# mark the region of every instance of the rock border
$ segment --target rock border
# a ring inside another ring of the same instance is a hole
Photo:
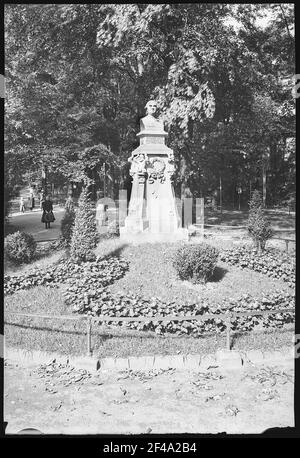
[[[17,349],[9,347],[4,347],[4,360],[11,360],[25,366],[29,366],[48,363],[54,360],[58,363],[71,365],[79,369],[84,369],[92,372],[97,371],[115,371],[130,370],[139,371],[155,369],[165,369],[172,368],[180,370],[197,370],[203,371],[218,368],[225,370],[234,370],[253,365],[267,365],[278,364],[291,367],[294,367],[294,362],[295,352],[294,347],[286,347],[280,350],[264,352],[260,350],[250,350],[246,352],[234,350],[218,350],[215,354],[199,355],[164,355],[130,356],[126,358],[117,358],[111,357],[103,358],[99,358],[92,356],[73,356],[63,355],[56,353],[51,353],[44,351]]]

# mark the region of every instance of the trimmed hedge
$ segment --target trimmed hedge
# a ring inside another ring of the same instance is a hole
[[[247,227],[248,225],[248,232],[250,236],[253,240],[255,244],[259,251],[264,250],[267,240],[273,236],[273,232],[271,228],[270,224],[268,220],[265,216],[263,209],[263,202],[259,191],[255,190],[253,193],[251,200],[249,204],[249,217]]]
[[[73,226],[72,232],[70,252],[72,260],[78,263],[78,262],[91,261],[95,259],[94,249],[97,245],[99,237],[96,225],[96,209],[94,204],[90,198],[90,194],[86,188],[83,188],[78,203],[78,208],[76,208],[74,227]]]
[[[173,259],[173,265],[177,272],[180,279],[183,280],[189,280],[193,283],[204,283],[212,277],[217,263],[218,255],[218,251],[216,248],[204,243],[197,244],[185,245],[179,248],[176,252]]]

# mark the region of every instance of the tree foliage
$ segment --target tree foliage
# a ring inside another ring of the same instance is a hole
[[[294,62],[293,7],[289,4],[232,5],[228,4],[189,3],[185,4],[50,4],[6,4],[5,17],[6,43],[6,75],[7,85],[5,144],[8,156],[18,150],[24,157],[30,153],[34,158],[27,166],[37,174],[45,163],[55,179],[77,181],[88,185],[99,182],[99,173],[104,161],[112,163],[124,179],[128,172],[127,159],[137,144],[136,135],[145,104],[150,97],[155,97],[169,132],[169,145],[175,149],[177,171],[174,184],[190,188],[194,194],[205,196],[217,189],[221,174],[225,201],[232,201],[238,184],[248,193],[251,180],[252,188],[261,186],[262,162],[268,161],[268,203],[273,204],[287,197],[294,189],[295,146],[295,110],[292,89]],[[14,179],[20,181],[17,172]]]

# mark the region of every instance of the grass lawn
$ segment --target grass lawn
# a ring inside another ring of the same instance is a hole
[[[144,355],[203,354],[213,353],[218,349],[225,348],[226,344],[225,335],[203,335],[203,338],[183,337],[172,335],[162,337],[150,332],[144,332],[109,326],[100,326],[94,324],[92,334],[92,342],[93,354],[99,357],[106,357],[110,356],[117,357],[140,356]],[[5,324],[5,345],[13,347],[22,348],[28,350],[40,350],[64,354],[79,355],[85,354],[87,345],[85,321],[74,321],[50,319],[15,318],[7,316],[6,320],[16,325]],[[289,328],[263,331],[241,334],[232,337],[232,348],[245,351],[256,349],[271,351],[291,346],[294,330],[291,325]]]
[[[178,280],[172,265],[172,253],[179,244],[156,244],[128,245],[117,239],[102,240],[95,252],[98,256],[121,255],[129,261],[130,267],[125,276],[108,287],[111,292],[136,293],[148,298],[154,296],[159,297],[164,300],[180,303],[192,303],[204,297],[212,304],[217,304],[224,299],[236,297],[246,293],[256,296],[277,289],[289,289],[285,283],[247,269],[243,270],[219,262],[213,279],[205,285],[194,285]],[[6,314],[5,337],[6,345],[27,349],[38,349],[48,351],[55,351],[66,354],[84,354],[86,350],[86,325],[84,321],[54,320],[57,315],[72,315],[72,307],[65,304],[63,294],[66,284],[59,287],[49,288],[42,286],[18,292],[5,298],[5,310]],[[117,356],[122,357],[132,355],[163,354],[212,353],[217,349],[225,347],[225,335],[207,335],[202,338],[184,337],[174,335],[158,336],[154,333],[131,330],[121,327],[93,325],[93,350],[99,356]],[[237,335],[233,341],[233,347],[243,350],[258,349],[272,350],[291,345],[293,333],[293,328]],[[51,255],[14,270],[7,266],[6,274],[14,274],[24,272],[37,264],[44,268],[56,261],[62,256],[64,252],[56,252]],[[53,315],[53,319],[22,318],[9,315],[8,311]]]
[[[247,225],[248,215],[249,217],[249,212],[244,210],[240,211],[236,210],[223,210],[222,214],[218,211],[209,210],[205,210],[205,224],[218,224],[225,225],[242,226]],[[269,220],[274,231],[281,230],[295,230],[295,215],[286,213],[278,212],[274,210],[270,210],[266,209],[265,214]]]
[[[63,250],[59,250],[52,253],[45,254],[41,253],[37,253],[35,260],[29,264],[24,264],[16,265],[6,259],[4,261],[4,271],[5,275],[17,275],[25,273],[35,267],[39,267],[43,269],[52,264],[58,261],[64,254]]]
[[[118,252],[127,259],[130,265],[129,270],[124,276],[109,287],[111,292],[136,293],[148,298],[155,296],[167,301],[173,301],[181,303],[193,303],[201,299],[206,299],[212,304],[216,305],[224,299],[235,298],[247,293],[256,296],[279,289],[290,290],[285,282],[278,280],[274,280],[267,276],[248,269],[243,270],[237,267],[231,266],[219,261],[214,277],[205,285],[193,285],[186,281],[181,281],[177,278],[175,270],[172,265],[172,254],[179,244],[155,244],[127,245],[116,239],[106,241],[99,245],[96,251],[98,255],[105,255],[111,252]]]
[[[223,210],[222,216],[219,211],[205,210],[205,224],[210,226],[205,226],[205,232],[206,236],[218,239],[221,234],[221,240],[223,236],[231,236],[244,239],[246,241],[248,240],[247,229],[240,228],[237,226],[246,226],[249,214],[248,211],[228,210]],[[265,213],[270,222],[275,238],[268,241],[268,245],[283,250],[286,248],[285,241],[278,239],[295,239],[295,215],[284,212],[276,212],[276,210],[265,209]],[[289,241],[289,251],[295,251],[295,243]],[[236,229],[228,228],[224,226],[236,226]],[[214,227],[214,225],[220,225],[225,227]]]

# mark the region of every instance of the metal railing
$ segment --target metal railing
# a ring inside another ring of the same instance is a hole
[[[35,314],[30,314],[14,312],[6,312],[6,314],[10,315],[34,318],[69,320],[87,320],[86,326],[87,346],[87,353],[90,357],[92,354],[92,326],[93,322],[151,322],[190,321],[202,321],[208,319],[220,319],[225,323],[226,329],[226,349],[231,351],[231,323],[234,318],[250,316],[257,316],[272,315],[282,313],[295,313],[295,309],[291,308],[286,309],[268,310],[255,311],[235,312],[229,311],[225,313],[207,313],[200,315],[183,315],[179,316],[175,315],[167,316],[156,316],[132,317],[130,316],[122,317],[102,315],[96,317],[89,315],[83,315],[73,316],[65,315],[59,316]],[[12,326],[17,323],[8,322],[4,318],[4,323]],[[34,328],[34,325],[29,327]]]

